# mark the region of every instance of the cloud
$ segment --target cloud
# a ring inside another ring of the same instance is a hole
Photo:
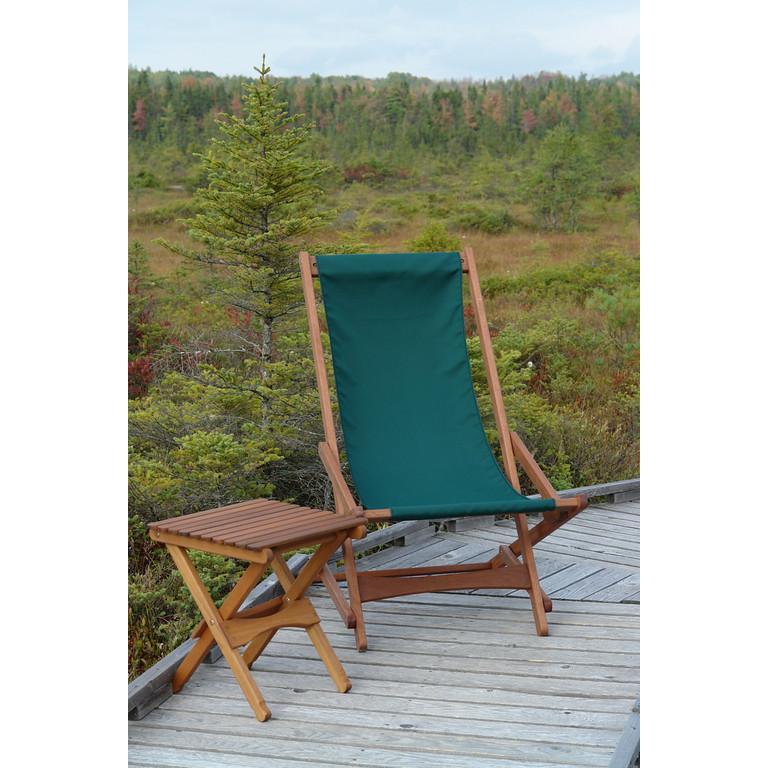
[[[496,78],[556,69],[572,74],[593,74],[639,68],[639,11],[637,2],[594,0],[575,3],[564,0],[517,1],[477,0],[473,3],[429,0],[412,3],[402,3],[344,0],[324,4],[282,0],[264,14],[253,3],[240,0],[220,0],[215,5],[197,0],[166,0],[162,3],[133,0],[129,7],[129,47],[131,63],[156,69],[189,67],[211,70],[221,74],[247,74],[265,51],[277,75],[337,74],[384,75],[391,71],[406,71],[435,78]]]

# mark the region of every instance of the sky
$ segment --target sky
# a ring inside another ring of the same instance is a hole
[[[381,77],[394,71],[438,79],[492,79],[553,71],[588,76],[640,71],[639,35],[640,25],[639,0],[415,0],[408,2],[365,0],[278,0],[272,3],[238,0],[129,0],[129,64],[140,68],[205,70],[220,75],[250,75],[264,52],[275,76],[346,75]]]

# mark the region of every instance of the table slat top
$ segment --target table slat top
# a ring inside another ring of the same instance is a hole
[[[343,515],[328,511],[309,508],[269,499],[257,499],[150,523],[149,528],[156,534],[171,534],[201,541],[254,550],[281,546],[354,528],[366,523],[363,515]]]

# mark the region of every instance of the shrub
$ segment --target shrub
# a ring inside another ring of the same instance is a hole
[[[427,213],[430,217],[447,219],[447,218],[455,215],[456,211],[455,207],[456,201],[455,195],[452,194],[431,192],[427,194]]]
[[[184,200],[164,206],[146,211],[134,212],[129,215],[129,224],[136,226],[148,226],[169,223],[195,215],[197,208],[192,200]]]
[[[555,476],[562,474],[567,462],[568,474],[560,488],[587,485],[619,479],[626,479],[636,476],[639,470],[638,457],[639,445],[637,436],[626,431],[621,426],[611,425],[597,416],[568,409],[554,411],[548,418],[537,424],[518,419],[513,428],[518,431],[546,473]]]
[[[483,281],[483,290],[486,297],[492,297],[502,294],[513,294],[528,302],[532,302],[547,298],[569,298],[582,304],[598,289],[609,292],[613,292],[622,286],[638,284],[639,278],[639,259],[612,252],[606,252],[600,255],[580,262],[536,269],[516,277],[498,276],[491,277]]]
[[[151,401],[144,410],[132,412],[130,427],[134,443],[140,443],[134,434],[144,428],[168,431],[157,436],[172,443],[173,447],[165,452],[159,445],[152,451],[135,447],[129,454],[129,503],[131,511],[146,521],[197,511],[269,494],[273,488],[264,475],[263,467],[281,457],[265,440],[251,439],[244,435],[240,439],[223,431],[194,429],[184,423],[188,418],[204,420],[203,414],[195,414],[196,408],[165,409],[155,407]],[[191,430],[186,434],[175,436],[174,431],[186,428]],[[151,396],[136,402],[143,403],[153,400]],[[147,424],[154,416],[162,421]],[[183,423],[174,427],[173,422],[176,418]]]
[[[457,237],[450,235],[442,224],[438,222],[431,222],[415,239],[408,241],[408,247],[415,252],[438,252],[459,250],[461,246],[460,241]]]
[[[507,210],[487,208],[473,205],[453,219],[453,223],[457,228],[493,234],[501,234],[508,232],[514,228],[515,222],[512,216]]]
[[[145,396],[154,377],[152,366],[152,362],[150,357],[141,357],[128,361],[128,394],[129,398],[139,398]]]
[[[595,288],[585,305],[602,313],[606,318],[608,332],[614,342],[620,347],[629,352],[639,349],[639,327],[640,305],[639,284],[618,286],[614,291],[609,291],[603,288]]]
[[[418,198],[390,197],[381,201],[382,206],[390,210],[398,216],[410,219],[423,209],[423,205]]]
[[[133,175],[129,175],[129,189],[158,188],[162,188],[162,183],[158,177],[149,170],[144,169]]]
[[[380,184],[391,179],[407,179],[410,173],[404,168],[395,168],[384,162],[379,160],[371,160],[369,161],[347,166],[343,170],[343,178],[346,183],[351,183],[355,182],[375,185]]]
[[[366,209],[357,216],[355,223],[355,230],[359,233],[365,235],[380,235],[390,231],[394,222],[374,216],[371,209]]]

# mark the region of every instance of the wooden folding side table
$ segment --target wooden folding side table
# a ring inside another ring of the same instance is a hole
[[[265,499],[259,499],[161,521],[150,524],[150,538],[166,546],[204,618],[192,634],[199,639],[176,670],[172,685],[174,693],[180,691],[216,641],[260,722],[272,716],[250,672],[250,668],[280,627],[300,627],[305,629],[340,692],[347,692],[352,685],[320,626],[320,619],[305,592],[334,551],[349,537],[358,539],[366,535],[365,518],[357,514],[338,514]],[[231,592],[217,609],[186,552],[190,548],[246,561],[250,564]],[[248,609],[238,610],[269,564],[285,590],[283,595]],[[286,551],[315,544],[320,545],[295,579],[282,556]],[[242,655],[237,649],[245,645]]]

